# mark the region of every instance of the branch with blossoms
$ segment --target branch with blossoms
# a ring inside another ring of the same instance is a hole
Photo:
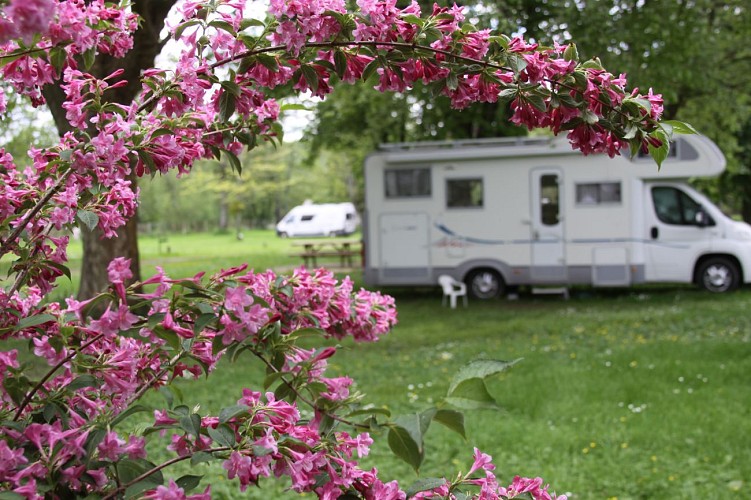
[[[66,231],[77,224],[110,237],[136,212],[138,192],[127,178],[176,171],[184,176],[199,158],[224,158],[240,172],[240,151],[283,139],[279,118],[284,107],[267,95],[308,93],[324,99],[336,83],[375,82],[377,90],[403,92],[420,83],[461,109],[477,102],[506,102],[516,124],[565,134],[583,154],[649,151],[658,164],[666,157],[672,132],[693,132],[688,124],[661,121],[662,97],[627,89],[626,76],[609,74],[596,60],[580,62],[574,45],[547,47],[468,26],[459,7],[441,8],[423,14],[416,2],[401,10],[392,1],[361,0],[359,12],[347,13],[342,0],[271,0],[265,21],[246,16],[245,0],[184,1],[178,5],[170,32],[180,48],[175,68],[144,71],[141,98],[128,105],[108,103],[107,93],[125,83],[119,70],[101,79],[87,73],[98,54],[121,57],[130,50],[138,20],[127,4],[98,0],[8,0],[0,3],[0,68],[4,81],[36,106],[44,103],[42,87],[58,84],[65,95],[66,118],[73,128],[53,148],[29,150],[32,166],[21,170],[12,156],[0,148],[0,254],[11,260],[12,286],[0,288],[0,339],[28,339],[33,354],[51,367],[38,381],[30,378],[15,349],[0,354],[0,487],[28,498],[85,496],[204,499],[211,491],[187,495],[199,485],[191,476],[167,480],[161,472],[179,461],[221,460],[230,480],[237,478],[243,490],[272,475],[290,477],[293,490],[330,498],[348,495],[363,498],[511,498],[523,494],[550,499],[541,479],[516,478],[506,487],[500,487],[489,457],[476,450],[470,471],[453,479],[422,479],[407,491],[358,466],[373,440],[366,430],[385,433],[394,453],[417,470],[424,459],[423,437],[432,421],[464,435],[462,407],[495,406],[484,386],[485,380],[515,363],[480,359],[458,371],[441,406],[394,418],[386,411],[367,406],[362,395],[351,393],[352,379],[325,375],[328,361],[336,348],[302,349],[298,340],[314,335],[322,345],[346,337],[365,342],[376,341],[397,322],[393,298],[354,288],[349,278],[338,283],[330,272],[297,270],[290,278],[236,268],[207,277],[173,280],[162,272],[132,288],[124,285],[132,278],[128,261],[116,258],[107,269],[112,286],[90,301],[67,300],[65,305],[47,300],[59,276],[69,276]],[[142,397],[154,390],[170,391],[173,381],[212,375],[222,357],[234,360],[245,354],[261,360],[267,377],[213,417],[168,399],[166,408],[147,408]],[[144,439],[168,434],[174,458],[157,465],[148,460]],[[133,414],[153,410],[155,423],[140,435],[120,430],[121,424]],[[0,115],[7,108],[0,92]]]

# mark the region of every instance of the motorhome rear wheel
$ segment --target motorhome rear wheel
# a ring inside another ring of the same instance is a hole
[[[502,278],[496,271],[488,269],[478,269],[469,274],[466,281],[471,295],[475,298],[480,299],[490,299],[495,298],[504,293],[505,288],[505,284]]]

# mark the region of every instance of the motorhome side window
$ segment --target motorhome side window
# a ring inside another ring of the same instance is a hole
[[[429,168],[402,168],[398,169],[388,169],[384,171],[385,189],[385,198],[392,198],[427,197],[431,195],[431,173]]]
[[[481,178],[470,178],[468,179],[448,179],[446,182],[446,200],[447,208],[481,208],[483,205],[483,182]]]
[[[559,190],[558,175],[554,174],[545,174],[540,177],[540,197],[541,221],[544,225],[553,226],[559,224]]]
[[[620,182],[605,182],[601,183],[584,183],[576,185],[576,203],[579,205],[591,205],[606,204],[621,203],[621,186]]]
[[[659,220],[665,224],[678,225],[696,225],[697,217],[697,213],[702,210],[701,205],[681,190],[673,187],[652,187],[652,196],[655,212]],[[710,225],[715,224],[710,219]]]

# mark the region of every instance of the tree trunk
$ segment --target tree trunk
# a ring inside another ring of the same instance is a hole
[[[119,69],[125,70],[120,79],[129,81],[127,85],[114,89],[106,94],[110,102],[129,104],[141,90],[140,76],[141,71],[152,66],[163,45],[159,35],[168,12],[176,0],[133,0],[132,9],[141,16],[142,21],[134,36],[134,47],[123,59],[116,59],[108,55],[99,56],[88,72],[101,79]],[[117,232],[117,237],[105,240],[98,228],[93,231],[82,229],[83,255],[81,279],[78,295],[79,300],[87,299],[106,288],[109,283],[106,267],[110,261],[116,257],[125,257],[131,260],[132,281],[140,281],[140,266],[137,239],[137,214],[123,227]],[[73,130],[65,117],[65,111],[62,107],[64,95],[59,82],[44,87],[43,92],[60,135]],[[130,174],[129,179],[135,187],[136,177]]]

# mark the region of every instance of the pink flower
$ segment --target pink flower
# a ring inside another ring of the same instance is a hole
[[[28,461],[24,456],[24,450],[21,448],[13,449],[8,446],[5,440],[0,440],[0,481],[5,481],[9,479],[17,468],[28,462]]]
[[[126,300],[125,293],[124,283],[133,277],[133,274],[130,267],[131,265],[131,260],[123,257],[117,257],[111,261],[107,268],[109,281],[114,285],[116,291],[123,302]]]
[[[55,13],[56,1],[52,0],[10,0],[10,4],[6,7],[5,12],[12,20],[18,34],[26,43],[30,43],[34,35],[38,33],[45,34],[47,31]]]
[[[479,469],[483,469],[487,471],[491,471],[495,469],[495,467],[492,463],[492,458],[491,456],[481,452],[476,448],[474,448],[474,461],[468,473],[468,475],[473,473]]]
[[[119,437],[116,432],[108,432],[99,444],[97,448],[99,452],[99,456],[103,459],[106,459],[114,462],[120,459],[123,454],[125,441],[120,438]]]
[[[184,500],[187,498],[183,489],[178,486],[174,480],[170,479],[170,480],[167,486],[160,485],[155,489],[146,494],[143,498],[154,500]]]

